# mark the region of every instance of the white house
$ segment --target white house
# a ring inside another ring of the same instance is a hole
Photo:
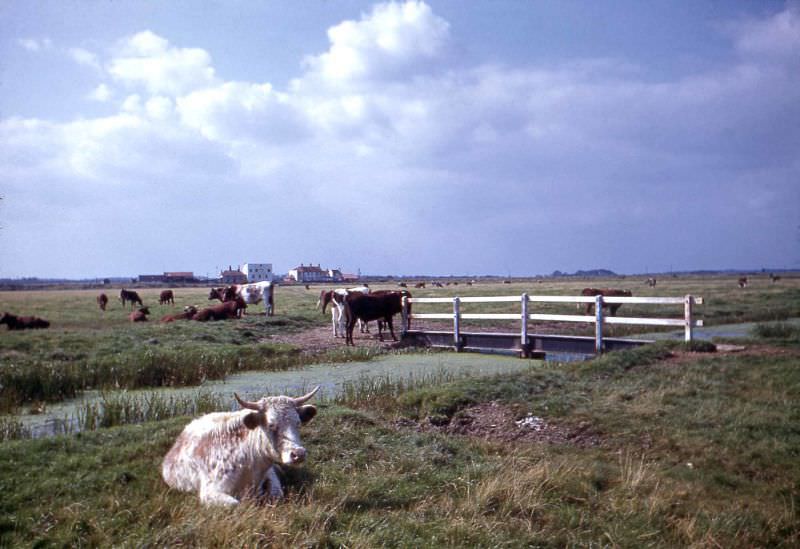
[[[303,263],[301,265],[289,271],[288,276],[296,282],[338,282],[342,280],[342,275],[339,270],[323,269],[318,264],[305,266]]]
[[[272,264],[266,263],[244,263],[240,271],[246,276],[249,283],[264,281],[272,281],[273,275]]]

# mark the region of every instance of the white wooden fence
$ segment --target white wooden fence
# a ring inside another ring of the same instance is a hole
[[[598,295],[594,296],[532,296],[525,293],[517,296],[465,297],[403,298],[403,333],[408,332],[410,319],[425,319],[452,320],[454,344],[458,350],[461,339],[461,320],[519,320],[521,325],[520,338],[524,346],[528,340],[529,320],[589,323],[595,323],[595,352],[600,353],[603,349],[603,329],[605,324],[617,324],[684,327],[685,341],[691,341],[693,337],[693,328],[703,326],[703,320],[693,318],[693,305],[704,303],[702,297],[687,295],[683,297],[615,297]],[[610,305],[625,304],[672,305],[683,305],[684,314],[682,318],[665,318],[621,317],[604,315],[603,304]],[[594,304],[595,315],[546,314],[531,312],[532,303],[575,303]],[[462,303],[503,303],[520,302],[520,313],[461,313],[460,308]],[[452,304],[452,312],[442,313],[408,313],[408,305],[423,303]]]

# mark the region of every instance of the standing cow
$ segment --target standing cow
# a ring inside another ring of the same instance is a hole
[[[102,311],[105,311],[108,302],[108,298],[106,294],[104,293],[100,293],[96,298],[97,303],[99,307]]]
[[[630,290],[608,289],[586,288],[581,292],[583,296],[594,296],[601,295],[605,297],[632,297],[632,293]],[[621,303],[611,304],[603,303],[602,307],[610,309],[610,315],[615,316],[617,311],[622,305]],[[586,313],[591,315],[595,307],[594,303],[586,303]],[[576,305],[580,308],[581,304],[580,303]]]
[[[204,415],[187,425],[163,460],[162,477],[170,487],[183,491],[198,493],[203,504],[237,505],[243,498],[262,496],[267,488],[270,499],[277,500],[283,498],[283,490],[273,464],[297,465],[305,461],[307,453],[300,441],[299,426],[310,421],[317,413],[316,407],[304,404],[317,393],[318,387],[306,395],[296,398],[285,396],[264,397],[254,402],[245,401],[234,395],[242,409],[235,412],[221,412]]]
[[[132,309],[137,302],[140,307],[143,306],[142,300],[136,291],[131,291],[124,289],[120,290],[119,298],[123,306],[129,301],[131,304]]]
[[[172,290],[164,290],[160,292],[159,301],[159,305],[163,305],[168,303],[174,305],[174,294]]]

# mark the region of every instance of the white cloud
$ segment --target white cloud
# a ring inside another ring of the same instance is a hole
[[[72,48],[68,50],[69,56],[78,64],[90,67],[97,70],[101,69],[100,63],[96,54],[93,53],[81,48]]]
[[[400,79],[424,72],[428,64],[444,54],[449,37],[449,24],[434,14],[429,6],[422,2],[414,2],[377,4],[369,15],[362,15],[361,21],[346,21],[329,29],[328,36],[331,43],[330,49],[322,55],[307,57],[305,61],[312,76],[329,85],[344,86],[373,79],[383,80]]]
[[[95,88],[88,94],[88,98],[94,101],[102,102],[106,102],[110,100],[113,95],[112,90],[105,84],[100,84]]]
[[[212,85],[216,82],[210,56],[205,50],[197,48],[178,48],[171,46],[167,40],[149,31],[143,31],[129,38],[121,44],[119,56],[113,57],[107,69],[113,78],[129,86],[141,86],[150,93],[176,96]]]
[[[38,52],[51,49],[53,45],[51,40],[49,38],[39,39],[21,39],[17,42],[25,49],[31,52]]]

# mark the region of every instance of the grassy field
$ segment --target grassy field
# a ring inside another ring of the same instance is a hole
[[[45,439],[0,443],[0,544],[6,546],[202,546],[206,547],[301,546],[499,547],[552,546],[689,547],[797,546],[800,541],[800,428],[800,335],[795,331],[776,348],[764,340],[752,340],[747,352],[730,354],[691,354],[663,345],[611,354],[588,363],[556,366],[537,362],[526,373],[477,381],[457,381],[395,395],[371,393],[352,403],[322,403],[318,417],[304,429],[303,439],[312,456],[303,468],[285,471],[288,500],[273,507],[247,502],[236,509],[203,508],[195,496],[169,491],[158,476],[160,461],[188,417]],[[476,406],[487,403],[520,419],[534,413],[556,431],[576,436],[508,441],[489,430],[477,436],[458,436],[433,425],[455,424]]]
[[[800,332],[796,325],[773,321],[800,316],[800,280],[755,280],[742,292],[731,278],[665,280],[652,290],[638,280],[575,281],[464,286],[411,291],[416,295],[573,294],[585,286],[631,287],[636,295],[702,295],[706,300],[702,313],[708,324],[738,321],[761,321],[739,353],[693,353],[676,343],[663,343],[573,364],[531,362],[527,372],[478,380],[437,381],[418,387],[382,386],[366,382],[336,401],[322,401],[318,417],[304,429],[303,440],[311,458],[302,468],[285,470],[288,500],[273,507],[248,501],[236,509],[204,509],[195,496],[169,491],[159,477],[160,460],[190,417],[186,416],[35,440],[0,441],[0,546],[179,546],[516,547],[539,546],[684,547],[798,546],[800,537]],[[330,322],[314,310],[317,290],[281,287],[277,296],[277,316],[268,319],[256,314],[235,322],[131,325],[117,302],[105,314],[96,309],[93,292],[0,292],[0,309],[46,317],[54,323],[50,331],[0,333],[0,379],[4,399],[12,387],[42,387],[42,398],[92,386],[193,384],[199,381],[185,372],[224,376],[239,369],[293,368],[315,358],[271,339],[274,334],[306,330]],[[178,305],[205,302],[204,290],[177,290]],[[191,414],[219,408],[228,404],[212,401],[188,405]],[[515,422],[535,418],[538,430],[520,431]],[[143,292],[146,304],[157,304],[157,290]],[[152,306],[155,320],[168,309]],[[17,393],[10,408],[27,401]]]
[[[0,292],[0,311],[44,317],[53,324],[49,330],[5,332],[0,336],[0,414],[18,411],[21,406],[72,398],[85,389],[109,389],[196,385],[207,379],[221,379],[236,371],[288,369],[316,360],[334,361],[365,358],[371,351],[332,347],[322,356],[313,357],[294,346],[275,342],[276,336],[322,326],[329,321],[315,307],[320,287],[308,290],[301,285],[279,287],[276,292],[276,316],[265,319],[260,306],[251,306],[250,313],[242,321],[202,323],[193,322],[157,323],[163,315],[181,310],[186,305],[208,305],[207,288],[176,288],[176,306],[157,305],[160,289],[141,289],[140,294],[152,311],[151,322],[132,324],[128,319],[129,308],[123,308],[115,297],[119,290],[107,290],[112,299],[106,312],[101,312],[95,303],[96,290]],[[412,290],[414,296],[491,295],[577,295],[585,286],[631,288],[635,296],[665,296],[700,295],[706,300],[697,312],[707,325],[749,321],[771,321],[800,316],[800,279],[785,278],[775,285],[767,277],[751,279],[751,285],[744,290],[738,288],[735,277],[663,278],[656,288],[649,288],[641,278],[626,278],[582,280],[563,279],[503,283],[484,283]],[[682,317],[682,307],[624,306],[619,315]],[[532,332],[538,330],[586,334],[592,333],[592,324],[562,323],[548,326],[531,325]],[[463,312],[517,312],[517,304],[464,304]],[[568,304],[535,304],[537,312],[575,314],[575,307]],[[645,331],[646,327],[615,325],[607,328],[607,335],[618,336]],[[415,312],[446,311],[447,305],[416,305]],[[464,329],[487,327],[476,322],[464,321]],[[517,324],[508,322],[498,328],[516,331]],[[376,289],[398,287],[394,285],[372,285]]]

